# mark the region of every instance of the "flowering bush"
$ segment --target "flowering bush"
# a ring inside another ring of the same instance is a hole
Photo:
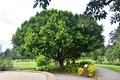
[[[89,64],[87,69],[88,73],[89,78],[90,77],[94,77],[95,76],[95,72],[96,72],[94,64]]]
[[[84,72],[83,68],[79,68],[78,71],[78,75],[83,75],[83,70]]]

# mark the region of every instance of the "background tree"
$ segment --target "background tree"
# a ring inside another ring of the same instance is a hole
[[[12,57],[12,51],[10,49],[6,49],[3,53],[0,54],[1,58],[4,59],[10,59],[11,61]]]
[[[114,14],[111,18],[111,22],[112,24],[118,22],[120,22],[120,1],[118,0],[90,0],[90,1],[87,5],[85,12],[85,14],[86,14],[97,20],[104,19],[107,17],[107,13],[109,13],[104,10],[105,6],[109,6],[110,7],[110,11],[113,11],[114,13]],[[35,0],[35,2],[33,8],[35,8],[38,4],[40,8],[42,6],[43,9],[47,9],[47,7],[50,3],[51,0]]]
[[[116,45],[116,42],[120,41],[120,24],[117,28],[117,29],[112,30],[109,35],[110,36],[109,43],[110,44],[114,45],[115,43]]]
[[[119,40],[116,44],[115,46],[114,44],[114,54],[115,52],[114,56],[116,56],[116,57],[119,61],[120,63],[120,42]]]
[[[120,62],[120,26],[118,26],[118,28],[112,31],[111,31],[109,35],[110,35],[109,44],[113,47],[114,55],[115,55],[117,59],[119,59]]]
[[[97,64],[98,62],[98,61],[100,54],[96,51],[98,50],[94,50],[92,53],[92,59],[96,61]]]
[[[117,59],[115,53],[114,54],[114,49],[111,47],[110,47],[106,50],[105,54],[106,58],[109,62],[115,62],[113,61]]]
[[[65,59],[70,58],[75,56],[72,56],[76,53],[89,52],[98,48],[102,46],[104,40],[102,35],[101,35],[103,28],[100,24],[99,26],[95,20],[92,20],[91,22],[91,18],[85,15],[72,14],[71,12],[65,11],[60,11],[52,9],[53,10],[45,10],[41,12],[36,14],[35,16],[30,18],[29,20],[24,22],[21,26],[21,28],[19,28],[13,36],[12,39],[13,44],[14,44],[22,55],[25,55],[29,57],[32,56],[43,55],[47,57],[55,60],[59,62],[59,63],[62,68]],[[21,39],[20,41],[18,40]]]

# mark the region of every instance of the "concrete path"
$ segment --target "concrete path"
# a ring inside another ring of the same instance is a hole
[[[57,79],[58,80],[96,80],[91,78],[87,78],[80,76],[70,75],[64,74],[55,74],[55,75]]]
[[[120,73],[119,72],[115,72],[115,71],[103,68],[97,68],[99,67],[96,68],[99,80],[120,80]]]
[[[11,71],[7,71],[5,72],[0,72],[0,80],[56,80],[56,78],[53,74],[45,72],[17,72],[13,71],[15,72]]]
[[[65,74],[54,74],[54,75],[50,73],[46,72],[37,72],[39,71],[35,72],[21,72],[11,71],[8,71],[4,72],[0,72],[0,80],[94,80],[96,79],[82,77],[82,76],[69,75]]]
[[[96,79],[81,77],[83,76],[79,76],[64,74],[54,74],[54,75],[50,73],[46,72],[19,72],[11,71],[7,71],[5,72],[0,72],[0,80],[96,80]],[[97,72],[99,80],[120,80],[120,73],[107,69],[102,68],[98,68],[97,66],[96,70],[97,68]]]

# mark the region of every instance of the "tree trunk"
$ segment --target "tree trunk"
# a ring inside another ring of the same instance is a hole
[[[64,61],[65,60],[61,59],[58,61],[60,66],[61,67],[65,66],[63,65]]]
[[[67,60],[67,66],[70,65],[70,60]]]
[[[72,59],[72,64],[75,64],[75,59]]]

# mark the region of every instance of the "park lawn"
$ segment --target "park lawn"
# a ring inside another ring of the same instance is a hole
[[[19,70],[35,70],[36,66],[36,62],[35,61],[23,62],[18,61],[20,62],[13,61],[13,67]]]
[[[100,67],[105,68],[119,72],[120,72],[120,66],[112,65],[99,64],[95,64],[96,67]]]

